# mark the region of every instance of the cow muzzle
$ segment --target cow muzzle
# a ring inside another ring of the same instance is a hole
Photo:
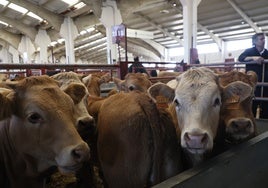
[[[80,169],[82,167],[82,163],[90,159],[90,150],[88,146],[85,142],[83,142],[80,144],[75,146],[71,146],[64,148],[56,158],[56,163],[57,161],[59,171],[64,174],[73,173]]]
[[[205,153],[208,149],[209,137],[207,133],[194,133],[186,132],[183,137],[184,143],[185,141],[185,146],[182,146],[191,153],[196,154],[201,154]]]
[[[236,119],[231,119],[228,123],[227,127],[226,128],[227,139],[230,141],[236,142],[240,142],[244,140],[246,140],[250,138],[254,135],[255,131],[254,130],[254,125],[251,119],[247,118],[234,118]]]

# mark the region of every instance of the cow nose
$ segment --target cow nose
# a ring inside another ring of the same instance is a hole
[[[90,116],[85,117],[79,118],[78,122],[78,126],[81,127],[89,126],[90,125],[94,124],[94,118]]]
[[[194,149],[199,149],[204,148],[207,143],[208,143],[208,139],[209,139],[207,134],[205,133],[197,134],[185,133],[184,138],[184,139],[186,143],[187,147]]]
[[[252,125],[251,121],[247,119],[236,119],[238,120],[234,120],[232,121],[230,126],[234,129],[232,130],[239,131],[245,131],[246,129],[250,129]]]
[[[90,150],[87,144],[85,143],[83,143],[79,145],[74,148],[71,153],[74,160],[80,163],[89,159],[90,155]]]
[[[90,117],[84,117],[86,118],[82,118],[78,120],[77,130],[83,140],[89,139],[87,138],[91,136],[91,135],[95,133],[96,129],[96,127],[95,123],[94,118]]]

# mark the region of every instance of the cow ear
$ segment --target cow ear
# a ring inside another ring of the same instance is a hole
[[[0,120],[6,119],[7,118],[11,116],[13,112],[13,108],[15,93],[12,89],[0,88],[0,106],[1,104],[0,113]]]
[[[115,84],[116,85],[118,90],[120,91],[124,90],[125,84],[124,86],[125,81],[118,78],[115,78],[114,76],[113,80]]]
[[[258,79],[257,74],[253,71],[248,71],[247,74],[248,75],[250,76],[250,81],[253,83],[251,84],[255,84],[253,85],[256,86]]]
[[[163,83],[155,83],[155,84],[150,87],[149,87],[147,91],[150,97],[156,102],[157,102],[157,99],[160,98],[165,97],[169,103],[172,102],[175,96],[175,92],[174,89],[170,88],[170,87]]]
[[[104,74],[106,75],[101,76],[101,79],[99,80],[99,84],[106,83],[110,81],[111,79],[111,74],[109,73]]]
[[[86,85],[89,85],[89,83],[92,79],[92,74],[87,75],[89,76],[83,77],[81,81]]]
[[[239,81],[235,81],[227,85],[223,90],[223,96],[224,100],[225,100],[230,103],[235,102],[240,102],[253,95],[254,90],[253,89],[251,86],[243,82]]]
[[[74,102],[74,104],[78,104],[83,98],[86,94],[86,90],[85,86],[81,84],[80,84],[75,83],[71,84],[63,91],[71,97]]]

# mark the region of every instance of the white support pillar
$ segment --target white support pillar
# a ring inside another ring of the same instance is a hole
[[[180,0],[181,3],[183,7],[183,21],[184,31],[183,35],[184,41],[184,62],[189,64],[190,62],[190,49],[192,48],[196,48],[197,42],[196,43],[197,39],[197,8],[201,0]]]
[[[78,30],[74,23],[73,22],[72,18],[68,16],[68,17],[65,18],[63,24],[61,25],[60,34],[65,40],[66,59],[66,63],[69,64],[74,64],[75,62],[74,45],[74,41],[75,39],[78,35]]]
[[[47,50],[48,46],[51,42],[51,40],[46,31],[47,30],[39,29],[38,33],[35,38],[35,42],[40,48],[40,58],[38,59],[38,63],[47,63],[48,61],[48,55]]]
[[[228,52],[229,53],[227,50],[227,44],[223,41],[222,40],[222,44],[221,47],[222,45],[222,50],[220,51],[221,53],[221,59],[223,63],[228,56]]]
[[[116,62],[118,59],[117,51],[117,47],[116,44],[112,44],[112,26],[121,24],[122,23],[122,19],[121,14],[118,8],[117,7],[116,1],[108,0],[105,2],[103,2],[102,12],[100,20],[105,27],[106,27],[107,45],[107,62],[108,64],[112,64],[114,59]]]
[[[8,50],[10,54],[11,52],[12,56],[12,62],[15,63],[19,63],[19,54],[18,50],[13,47],[10,45]]]
[[[0,50],[0,55],[1,59],[0,57],[1,63],[10,63],[10,61],[9,54],[7,49],[2,47]]]
[[[35,52],[35,48],[30,38],[26,36],[23,36],[21,39],[21,41],[18,47],[18,51],[23,55],[23,63],[31,63],[31,58],[34,52]]]

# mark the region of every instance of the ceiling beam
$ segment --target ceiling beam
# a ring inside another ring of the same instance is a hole
[[[97,42],[99,43],[95,43],[93,47],[93,44],[89,45],[87,50],[83,50],[81,53],[77,52],[75,54],[77,57],[78,55],[84,57],[82,56],[86,56],[89,52],[94,52],[94,50],[102,49],[103,48],[107,47],[107,46],[106,44],[102,42]],[[96,47],[97,46],[99,47]]]
[[[18,30],[22,33],[27,36],[32,40],[34,41],[35,37],[37,33],[37,30],[35,28],[31,27],[28,26],[24,24],[20,21],[19,20],[11,19],[7,17],[3,16],[0,13],[0,20],[1,20],[7,23]]]
[[[83,2],[89,6],[93,8],[92,9],[94,13],[97,17],[98,18],[102,17],[101,16],[102,10],[102,1],[98,0],[82,0],[82,2]]]
[[[149,9],[154,9],[152,8],[160,7],[166,5],[167,5],[167,1],[165,0],[154,0],[154,1],[149,3],[143,4],[144,5],[137,7],[139,8],[134,9],[133,13],[139,12],[141,11],[145,11]]]
[[[105,54],[107,54],[107,50],[105,49],[100,51],[96,53],[95,53],[90,56],[87,56],[86,58],[87,60],[91,60],[98,57],[103,56],[105,56],[105,59],[107,55]]]
[[[74,23],[76,26],[79,32],[85,29],[85,28],[89,28],[90,27],[102,25],[100,21],[96,16],[97,15],[91,14],[86,15],[77,17],[74,19]]]
[[[37,15],[46,20],[58,31],[60,31],[61,23],[62,25],[63,21],[64,17],[57,14],[46,9],[42,7],[29,2],[30,1],[14,0],[10,0],[8,1],[23,7],[27,9]]]
[[[165,29],[153,22],[151,18],[150,20],[150,18],[137,12],[134,14],[138,16],[146,22],[154,27],[160,31],[165,35],[178,42],[183,46],[183,43],[181,39],[170,33]]]
[[[107,53],[107,48],[102,47],[100,48],[95,49],[99,51],[98,52],[92,51],[90,52],[92,53],[88,53],[81,56],[79,56],[79,58],[84,59],[88,59],[90,57],[94,57],[100,53],[105,53],[103,52]]]
[[[15,34],[13,34],[3,29],[0,29],[0,39],[4,40],[5,41],[12,46],[17,49],[21,40],[21,35]]]
[[[129,38],[128,37],[127,42],[137,46],[140,46],[150,51],[156,55],[156,56],[160,58],[161,57],[161,53],[149,44],[144,41],[140,39]]]
[[[227,1],[234,9],[249,25],[251,27],[252,27],[255,32],[258,33],[262,32],[261,29],[259,29],[257,25],[243,12],[232,0],[227,0]]]
[[[205,27],[198,23],[197,24],[198,28],[204,32],[212,38],[217,45],[220,51],[222,51],[222,39],[221,39],[211,32]]]

